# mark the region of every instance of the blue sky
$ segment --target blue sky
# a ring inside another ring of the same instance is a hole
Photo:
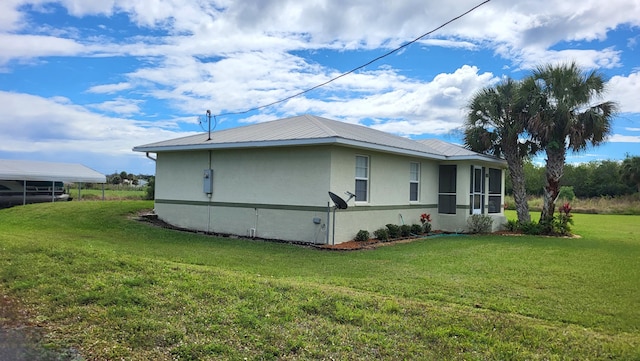
[[[464,0],[448,3],[420,0],[369,1],[315,0],[241,0],[191,1],[161,0],[49,1],[5,0],[0,3],[0,113],[0,158],[81,163],[105,174],[123,171],[153,175],[155,165],[142,154],[130,150],[135,146],[204,131],[198,121],[208,108],[215,114],[240,112],[282,99],[326,81],[371,60],[431,30],[481,3]],[[405,48],[331,84],[280,104],[244,114],[218,117],[217,130],[307,113],[366,126],[415,139],[435,137],[460,144],[459,130],[465,115],[465,107],[475,92],[507,76],[520,80],[541,64],[575,61],[584,69],[596,69],[608,78],[606,99],[618,102],[620,108],[607,144],[569,157],[568,162],[623,159],[627,153],[640,156],[640,0],[583,1],[528,1],[492,0],[464,17]]]

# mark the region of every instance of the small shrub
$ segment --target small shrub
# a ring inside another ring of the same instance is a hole
[[[379,240],[379,241],[384,242],[388,241],[389,237],[389,233],[387,228],[380,228],[374,231],[374,237]]]
[[[360,242],[364,242],[368,241],[370,237],[370,233],[366,230],[359,230],[355,238],[356,241]]]
[[[470,233],[489,233],[492,228],[493,220],[490,216],[482,214],[472,214],[467,220],[468,225]]]
[[[416,234],[417,235],[422,233],[423,232],[423,228],[421,225],[417,224],[412,224],[411,226],[411,230],[410,230],[412,234]]]
[[[411,234],[411,226],[409,225],[404,224],[400,226],[400,233],[401,237],[409,237]]]
[[[543,233],[544,233],[544,226],[540,224],[535,221],[531,221],[531,222],[520,223],[519,225],[520,229],[524,234],[533,235],[539,235]]]
[[[573,225],[573,220],[571,212],[572,208],[568,202],[560,206],[558,210],[558,215],[554,217],[552,225],[552,230],[553,234],[558,235],[566,236],[571,234],[570,225]]]
[[[504,224],[505,229],[510,232],[515,232],[520,230],[520,228],[519,224],[517,220],[508,220],[506,224]]]
[[[561,186],[559,191],[558,198],[563,199],[567,201],[573,201],[575,198],[574,187],[572,186]]]
[[[388,233],[389,239],[392,239],[399,238],[401,233],[400,228],[398,225],[392,224],[387,224],[386,227],[388,229]]]
[[[420,215],[420,220],[422,224],[424,234],[425,233],[429,233],[431,230],[431,218],[430,214],[424,213]]]
[[[154,200],[155,198],[155,177],[151,177],[148,182],[145,194],[145,199],[150,200]]]

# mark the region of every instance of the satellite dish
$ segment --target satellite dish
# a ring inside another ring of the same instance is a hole
[[[333,202],[334,202],[335,208],[340,209],[346,209],[349,207],[348,206],[345,200],[344,201],[341,197],[330,191],[328,193]]]

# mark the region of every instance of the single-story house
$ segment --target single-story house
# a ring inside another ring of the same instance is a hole
[[[134,152],[156,153],[155,211],[159,218],[175,226],[206,232],[321,244],[336,244],[352,240],[360,229],[372,232],[389,224],[418,224],[422,213],[431,213],[433,229],[456,232],[465,231],[470,214],[484,214],[492,217],[494,230],[504,225],[504,186],[506,162],[498,158],[473,152],[460,146],[433,139],[416,141],[366,127],[309,115],[303,115],[214,132],[209,137],[207,133],[133,147]],[[328,191],[341,196],[348,204],[348,208],[335,210]]]

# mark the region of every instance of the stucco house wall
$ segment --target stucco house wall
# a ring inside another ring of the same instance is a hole
[[[136,151],[156,152],[156,189],[155,210],[160,218],[176,226],[206,232],[314,243],[339,243],[349,241],[362,229],[372,232],[389,224],[419,224],[420,213],[431,213],[433,229],[449,231],[465,231],[470,211],[471,165],[501,169],[503,193],[505,161],[471,152],[458,146],[442,142],[421,143],[363,127],[312,116],[300,116],[216,133],[210,140],[204,135],[181,138],[134,148]],[[366,201],[349,200],[347,209],[334,211],[328,190],[346,199],[345,191],[355,193],[356,173],[356,159],[360,155],[368,158],[368,197]],[[438,214],[440,168],[447,164],[456,165],[456,195],[455,214]],[[419,163],[419,200],[410,201],[410,163]],[[213,169],[213,190],[208,195],[203,188],[205,169]],[[494,230],[504,224],[504,215],[501,208],[499,213],[489,214],[494,220]],[[488,200],[485,195],[484,215]]]

